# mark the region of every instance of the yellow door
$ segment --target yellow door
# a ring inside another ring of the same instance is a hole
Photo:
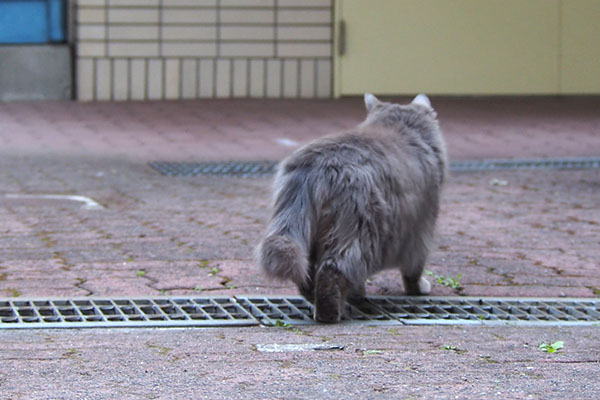
[[[422,92],[431,94],[559,94],[561,84],[559,55],[560,41],[559,17],[562,0],[336,0],[336,44],[340,53],[336,54],[334,74],[336,96],[356,95],[368,92],[379,94],[412,94]],[[342,37],[338,30],[343,23]]]

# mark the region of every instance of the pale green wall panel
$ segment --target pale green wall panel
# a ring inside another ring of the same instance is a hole
[[[581,94],[600,93],[600,0],[563,0],[562,4],[561,23],[562,52],[561,63],[561,92],[567,94]]]
[[[589,15],[589,10],[598,8],[599,0],[379,0],[375,1],[353,0],[337,0],[336,5],[336,26],[343,19],[346,27],[346,52],[335,59],[335,94],[340,95],[356,95],[368,91],[381,94],[410,94],[420,92],[436,94],[556,94],[561,92],[561,85],[565,88],[593,87],[599,46],[593,48],[594,39],[590,37],[586,44],[577,43],[581,34],[598,37],[599,17]],[[570,47],[565,52],[585,61],[586,65],[564,62],[561,57],[561,42]],[[574,29],[564,39],[561,35],[561,21]],[[589,29],[585,33],[577,32],[580,22],[595,19],[595,24],[583,24]],[[584,16],[567,11],[580,1]],[[587,78],[579,73],[579,68],[589,71]],[[570,75],[585,80],[580,83]],[[340,38],[337,30],[336,43]]]

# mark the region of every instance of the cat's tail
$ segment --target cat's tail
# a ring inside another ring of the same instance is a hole
[[[310,198],[305,180],[299,174],[291,173],[287,174],[279,173],[275,181],[275,195],[274,214],[268,226],[266,235],[261,244],[257,247],[255,255],[259,265],[268,276],[283,280],[290,280],[300,287],[304,287],[309,281],[309,260],[312,226],[315,220]]]
[[[295,240],[292,237],[276,234],[266,236],[257,249],[257,259],[259,264],[267,275],[271,277],[283,280],[289,279],[299,286],[304,286],[308,278],[308,256],[305,249]]]

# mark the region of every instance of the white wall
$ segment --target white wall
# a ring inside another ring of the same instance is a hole
[[[301,98],[328,98],[332,93],[332,0],[77,0],[75,28],[76,41],[77,97],[81,101],[100,100],[138,100],[242,97]]]

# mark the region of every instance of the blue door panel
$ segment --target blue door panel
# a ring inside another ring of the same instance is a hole
[[[48,17],[49,22],[48,31],[48,40],[51,42],[61,42],[65,40],[65,11],[64,6],[65,2],[62,0],[49,0],[48,3]]]
[[[61,42],[65,41],[65,12],[63,0],[0,0],[0,43],[38,43]]]

